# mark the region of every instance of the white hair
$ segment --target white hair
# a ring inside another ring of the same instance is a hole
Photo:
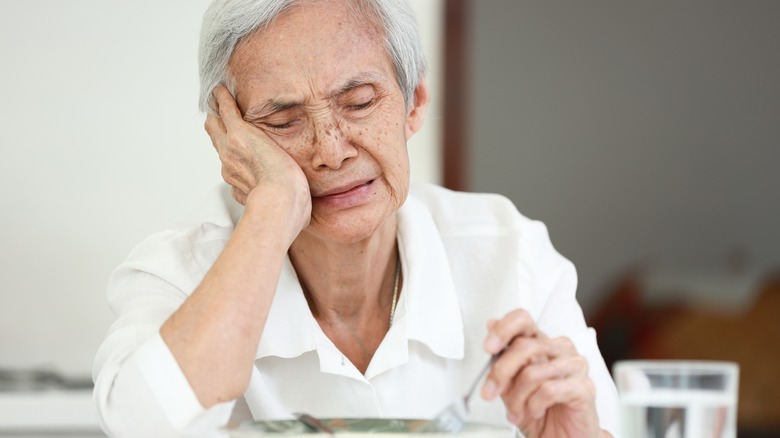
[[[240,42],[249,35],[264,29],[278,16],[303,0],[215,0],[205,12],[202,26],[199,52],[200,94],[199,104],[201,111],[212,111],[211,104],[213,89],[220,84],[225,84],[234,95],[234,85],[229,75],[228,66],[232,54]],[[394,66],[396,79],[402,91],[407,108],[411,107],[416,87],[426,72],[426,62],[420,41],[416,20],[407,0],[341,0],[353,2],[352,10],[375,23],[383,33],[385,49]]]

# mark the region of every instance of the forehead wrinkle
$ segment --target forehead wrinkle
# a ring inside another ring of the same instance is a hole
[[[298,108],[304,106],[304,102],[293,100],[276,99],[272,98],[267,100],[264,104],[260,104],[248,109],[246,113],[246,118],[255,118],[267,114]],[[383,82],[381,76],[371,72],[364,72],[346,80],[344,83],[326,95],[326,100],[336,98],[356,88],[379,82]]]

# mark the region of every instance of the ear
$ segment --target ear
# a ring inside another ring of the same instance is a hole
[[[425,115],[430,98],[426,83],[424,77],[420,79],[420,80],[414,92],[412,106],[408,113],[406,118],[405,133],[407,142],[422,126],[425,118]]]

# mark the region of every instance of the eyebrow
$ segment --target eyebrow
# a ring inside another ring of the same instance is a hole
[[[328,95],[329,98],[337,97],[346,93],[356,88],[374,83],[380,82],[382,80],[376,74],[372,73],[362,73],[348,80],[340,87],[333,92]]]
[[[285,100],[269,99],[263,104],[259,104],[247,110],[244,119],[257,119],[264,115],[288,110],[297,108],[303,105],[302,101]],[[380,82],[381,78],[377,74],[371,73],[361,73],[349,79],[342,85],[327,95],[328,100],[340,96],[356,88],[374,83]]]
[[[260,118],[263,114],[272,114],[278,112],[296,108],[302,105],[302,102],[294,101],[289,101],[270,99],[263,105],[258,105],[247,110],[244,119],[248,120]]]

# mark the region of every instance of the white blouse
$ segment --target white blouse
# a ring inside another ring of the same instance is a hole
[[[489,357],[481,348],[487,332],[486,320],[501,317],[515,308],[524,308],[534,317],[540,330],[551,337],[566,336],[572,339],[579,353],[588,359],[590,376],[597,389],[597,407],[602,427],[617,436],[618,406],[616,389],[598,349],[594,330],[587,327],[575,297],[576,273],[573,265],[553,249],[544,225],[520,215],[510,201],[499,195],[454,192],[434,185],[416,184],[399,212],[398,240],[404,279],[393,324],[372,359],[365,374],[361,374],[324,334],[310,311],[289,258],[283,269],[257,354],[251,380],[243,398],[254,419],[286,419],[294,412],[305,412],[318,417],[369,417],[430,418],[463,393]],[[117,317],[97,355],[94,366],[95,398],[104,429],[112,436],[206,436],[228,423],[236,401],[203,409],[158,331],[162,324],[194,290],[226,244],[243,209],[231,199],[229,187],[222,185],[200,224],[153,235],[138,246],[110,277],[107,300]],[[471,403],[472,420],[506,425],[506,412],[500,398],[489,403],[476,396]]]

